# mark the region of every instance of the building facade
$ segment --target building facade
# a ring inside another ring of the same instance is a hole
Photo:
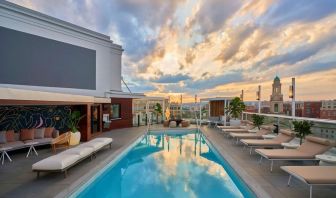
[[[6,1],[0,1],[0,63],[1,67],[0,78],[0,121],[0,130],[14,130],[19,133],[22,128],[47,127],[54,127],[63,132],[70,130],[66,127],[71,111],[78,111],[85,117],[78,123],[82,141],[86,141],[98,134],[111,129],[132,126],[132,99],[133,95],[123,93],[121,87],[121,59],[123,50],[121,46],[113,42],[108,36],[17,5]],[[20,119],[13,119],[16,114]]]
[[[323,100],[322,103],[320,110],[320,118],[325,119],[329,119],[336,120],[336,100]]]
[[[304,101],[303,116],[303,117],[316,118],[320,118],[320,111],[322,104],[322,102],[320,101]]]
[[[304,103],[300,101],[296,101],[295,104],[295,116],[298,117],[302,117],[303,113],[303,109]],[[292,110],[292,103],[290,102],[284,102],[284,106],[283,104],[284,110],[284,114],[288,115],[289,116],[293,115],[291,114]]]
[[[283,96],[281,92],[281,84],[280,79],[277,75],[274,79],[272,86],[272,94],[270,97],[270,113],[275,114],[282,114],[283,112]]]

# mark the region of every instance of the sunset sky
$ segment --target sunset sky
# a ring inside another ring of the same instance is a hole
[[[174,94],[183,94],[185,101],[191,101],[195,93],[200,97],[238,96],[243,88],[246,100],[255,100],[255,94],[258,84],[262,85],[262,100],[269,100],[272,81],[277,74],[282,80],[284,99],[288,100],[288,88],[292,77],[296,77],[298,100],[336,99],[336,0],[267,0],[246,1],[232,0],[91,0],[56,0],[52,1],[38,0],[10,0],[12,2],[75,24],[109,35],[114,42],[122,45],[125,51],[122,58],[123,66],[123,76],[133,92],[142,92],[154,96],[167,96],[167,93]]]

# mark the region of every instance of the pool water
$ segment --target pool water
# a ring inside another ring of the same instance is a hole
[[[147,198],[163,198],[204,197],[208,198],[213,197],[256,197],[236,174],[226,161],[218,154],[206,140],[202,133],[194,131],[171,131],[169,132],[157,132],[149,133],[142,138],[136,145],[117,162],[112,164],[99,174],[93,178],[79,190],[73,194],[73,197],[89,197],[138,198],[146,197]]]

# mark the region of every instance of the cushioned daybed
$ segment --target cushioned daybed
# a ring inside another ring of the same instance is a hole
[[[73,148],[64,151],[56,155],[51,156],[36,163],[32,165],[32,170],[37,173],[38,178],[40,172],[64,172],[64,177],[68,176],[67,175],[67,170],[81,161],[89,157],[93,158],[98,151],[104,147],[109,145],[111,149],[112,138],[96,138],[90,141],[79,145]]]

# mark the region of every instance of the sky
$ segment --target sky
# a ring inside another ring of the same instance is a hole
[[[258,85],[262,85],[262,100],[269,100],[273,78],[277,75],[281,78],[284,100],[289,100],[288,91],[292,76],[296,78],[296,90],[297,100],[307,100],[336,99],[336,0],[198,0],[48,0],[9,0],[23,6],[84,27],[110,36],[114,43],[121,44],[124,50],[122,58],[122,75],[132,91],[152,96],[177,96],[182,94],[185,102],[192,101],[196,93],[199,98],[229,96],[238,96],[243,88],[245,95],[244,100],[255,100]]]

